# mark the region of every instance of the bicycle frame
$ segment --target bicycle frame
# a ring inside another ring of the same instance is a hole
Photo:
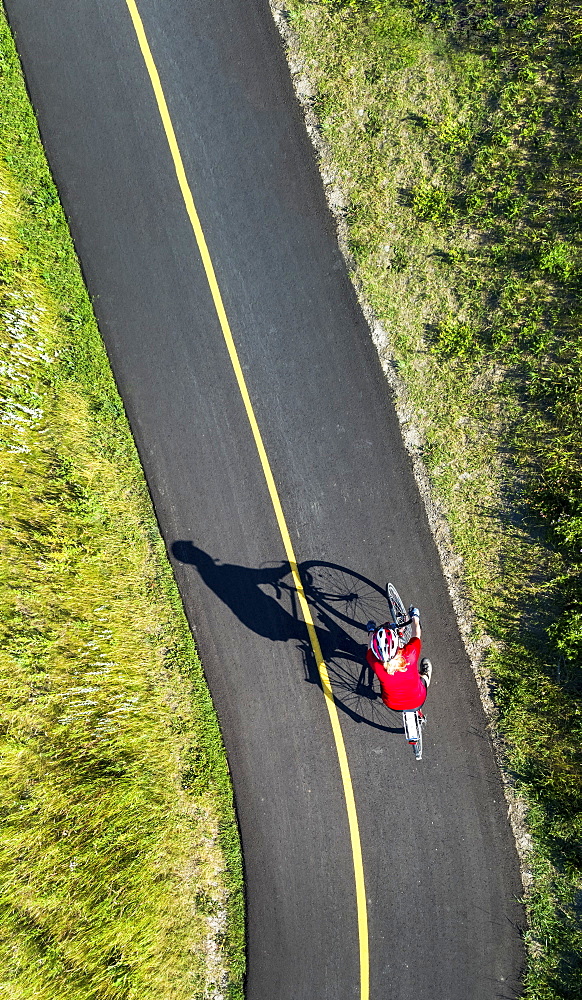
[[[404,646],[407,640],[406,631],[413,623],[413,618],[407,617],[401,597],[391,583],[387,583],[386,588],[386,595],[389,607],[394,620],[394,625],[398,635],[400,648]],[[416,760],[422,760],[422,728],[426,720],[421,708],[403,711],[402,715],[405,734],[409,744],[413,746]]]

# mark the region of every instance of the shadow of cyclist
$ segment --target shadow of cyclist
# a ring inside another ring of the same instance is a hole
[[[288,612],[279,601],[282,595],[280,581],[291,573],[289,563],[284,561],[276,565],[259,568],[246,567],[241,565],[220,562],[190,541],[179,540],[171,545],[172,554],[177,561],[196,567],[201,579],[231,610],[242,624],[257,634],[273,641],[305,640],[305,627],[294,610]],[[265,586],[273,587],[274,597],[260,588]]]
[[[258,568],[222,562],[188,540],[176,540],[170,548],[176,562],[195,567],[201,579],[230,609],[242,624],[257,634],[276,642],[295,641],[303,659],[306,681],[321,687],[318,665],[302,619],[299,614],[299,604],[289,562],[284,561]],[[373,674],[364,662],[366,646],[348,633],[346,626],[361,632],[365,625],[339,604],[339,598],[313,586],[313,566],[336,569],[344,577],[352,576],[370,588],[373,593],[382,593],[376,585],[342,567],[323,562],[312,562],[299,570],[306,583],[305,592],[310,605],[322,656],[327,666],[338,708],[355,720],[386,731],[401,732],[382,723],[386,718],[373,687]]]

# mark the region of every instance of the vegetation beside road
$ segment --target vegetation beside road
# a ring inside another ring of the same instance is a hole
[[[575,1000],[582,991],[582,934],[580,926],[582,795],[580,760],[582,669],[582,245],[580,235],[582,216],[582,13],[574,1],[471,0],[288,0],[285,6],[314,90],[310,101],[337,174],[327,182],[341,187],[354,277],[390,337],[390,348],[407,391],[412,420],[421,433],[420,450],[448,519],[474,621],[472,639],[485,650],[483,662],[504,739],[505,769],[528,805],[528,825],[534,843],[526,861],[531,883],[526,895],[530,926],[526,995],[532,1000]]]
[[[0,627],[1,631],[0,778],[2,900],[0,906],[0,979],[3,996],[20,1000],[89,1000],[189,1000],[216,995],[241,1000],[244,966],[242,865],[229,774],[218,725],[160,537],[134,445],[91,309],[65,219],[50,176],[4,14],[0,11],[0,296],[1,494]]]

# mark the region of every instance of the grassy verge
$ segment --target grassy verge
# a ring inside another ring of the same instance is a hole
[[[395,360],[434,491],[446,513],[473,622],[472,640],[484,651],[482,665],[496,708],[498,729],[504,738],[505,771],[527,804],[531,847],[525,859],[530,930],[526,994],[531,1000],[574,999],[582,990],[580,910],[582,801],[579,700],[582,687],[582,418],[581,251],[582,21],[576,4],[435,0],[287,0],[285,14],[295,33],[294,65],[302,59],[312,87],[311,103],[335,173],[324,169],[332,197],[337,184],[345,194],[343,215],[355,279],[390,338],[386,351]]]
[[[2,869],[0,944],[2,994],[10,999],[135,1000],[241,996],[244,967],[242,869],[230,781],[218,726],[159,535],[138,460],[95,323],[60,204],[47,167],[5,17],[0,10],[0,273],[1,517],[0,605],[2,702],[0,708],[0,865]]]

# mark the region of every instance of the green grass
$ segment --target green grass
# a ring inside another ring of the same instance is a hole
[[[60,204],[50,177],[4,15],[0,11],[0,357],[1,435],[0,609],[2,702],[0,706],[0,863],[3,887],[0,903],[0,983],[7,999],[134,1000],[207,997],[213,986],[231,1000],[242,997],[244,912],[241,858],[229,776],[218,725],[157,528],[138,459],[102,345]]]
[[[582,993],[580,908],[582,807],[580,760],[582,668],[582,337],[580,325],[582,181],[582,18],[577,4],[437,0],[287,0],[287,13],[314,89],[311,102],[339,184],[345,194],[344,218],[355,280],[387,332],[390,344],[382,350],[394,359],[405,394],[398,402],[421,433],[420,453],[448,522],[473,625],[470,640],[483,650],[481,668],[495,704],[507,778],[526,803],[533,847],[526,857],[529,961],[525,989],[530,1000],[575,999]]]

